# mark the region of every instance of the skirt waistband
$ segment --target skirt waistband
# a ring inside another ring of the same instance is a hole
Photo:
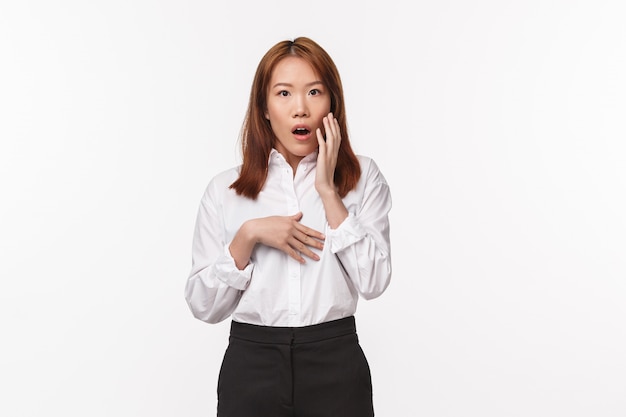
[[[230,337],[261,343],[286,344],[307,343],[324,340],[356,333],[356,325],[354,315],[349,317],[313,325],[298,327],[283,327],[263,326],[233,321],[231,323]]]

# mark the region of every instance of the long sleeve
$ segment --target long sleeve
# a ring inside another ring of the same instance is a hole
[[[194,316],[203,321],[210,323],[217,323],[227,318],[235,309],[241,297],[242,292],[247,286],[251,278],[253,267],[252,263],[243,270],[237,269],[233,259],[230,255],[225,237],[222,215],[219,209],[219,201],[215,183],[211,182],[201,200],[196,221],[192,246],[192,268],[185,287],[185,298]]]
[[[337,229],[326,228],[326,240],[331,246],[331,250],[338,258],[347,275],[356,289],[363,298],[370,299],[380,296],[388,286],[391,278],[390,228],[388,214],[392,205],[391,196],[388,184],[373,160],[369,160],[367,165],[363,167],[362,180],[365,188],[361,202],[354,206],[348,206],[349,216]]]

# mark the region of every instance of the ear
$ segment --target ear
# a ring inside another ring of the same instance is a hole
[[[265,118],[268,120],[270,120],[268,111],[266,110],[264,113]]]

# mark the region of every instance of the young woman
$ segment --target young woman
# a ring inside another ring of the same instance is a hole
[[[292,41],[282,41],[273,46],[260,61],[252,85],[248,109],[242,131],[243,164],[219,174],[210,181],[201,200],[193,239],[191,271],[185,289],[185,296],[194,317],[209,323],[217,323],[231,317],[229,345],[224,356],[218,382],[218,417],[340,416],[345,417],[374,416],[369,366],[358,342],[354,316],[359,298],[372,299],[382,294],[390,282],[391,268],[388,212],[392,206],[389,186],[372,158],[355,155],[349,141],[341,79],[334,63],[326,51],[311,39],[300,37]]]

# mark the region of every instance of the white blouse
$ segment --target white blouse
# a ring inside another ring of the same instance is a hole
[[[331,229],[327,223],[322,202],[314,186],[317,152],[302,159],[294,177],[292,169],[280,153],[273,149],[270,156],[267,180],[256,200],[237,195],[229,186],[238,178],[240,167],[232,168],[217,175],[210,181],[200,202],[192,245],[192,268],[185,287],[185,297],[194,317],[209,323],[218,323],[229,317],[236,321],[259,325],[296,327],[321,323],[353,315],[356,309],[358,298],[371,299],[383,294],[390,281],[391,267],[388,213],[392,206],[389,186],[372,158],[357,156],[363,172],[357,186],[342,199],[350,215],[337,229]],[[232,239],[242,224],[249,219],[277,215],[292,215],[303,212],[302,224],[322,232],[326,237],[323,250],[311,249],[320,256],[319,262],[305,257],[305,263],[301,264],[280,250],[258,243],[252,252],[249,265],[243,270],[237,268],[228,248]]]

